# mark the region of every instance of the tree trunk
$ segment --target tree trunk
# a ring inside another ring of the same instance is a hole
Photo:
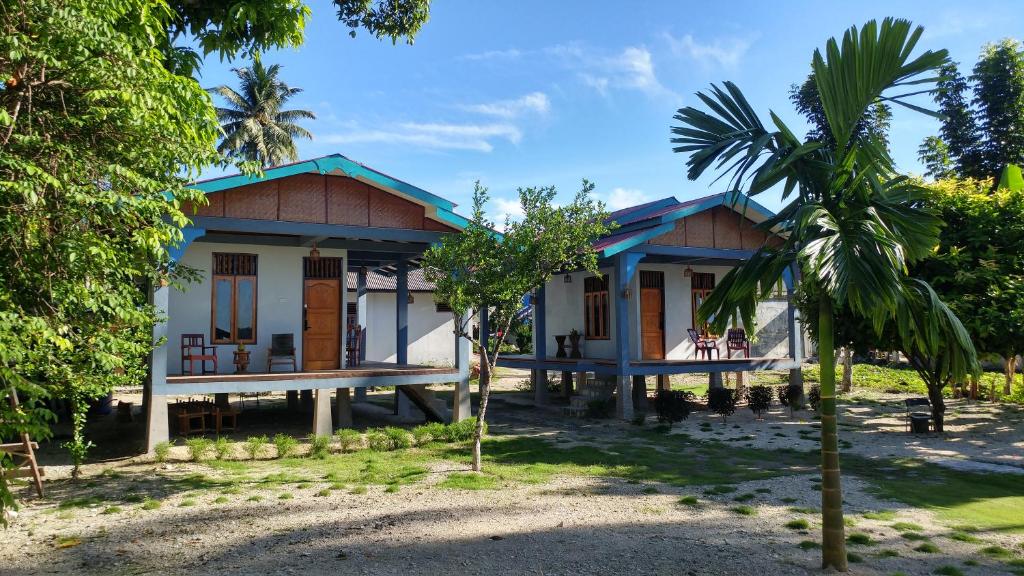
[[[970,381],[970,399],[977,402],[979,390],[979,380],[976,375],[972,375]]]
[[[482,469],[481,448],[482,437],[489,397],[490,389],[490,377],[493,366],[491,362],[490,356],[485,348],[481,347],[481,365],[479,385],[480,393],[480,406],[478,411],[473,440],[472,461],[472,470],[479,473]]]
[[[833,333],[833,304],[828,296],[823,295],[820,299],[819,308],[819,344],[820,380],[821,432],[822,503],[822,569],[831,567],[844,573],[847,569],[847,557],[845,547],[845,530],[843,517],[837,429],[834,334]]]
[[[942,385],[938,384],[928,383],[928,392],[929,400],[931,404],[932,416],[934,424],[935,433],[942,433],[944,430],[944,413],[946,409],[942,393]]]
[[[1016,354],[1012,353],[1007,358],[1005,364],[1005,372],[1004,395],[1008,396],[1012,394],[1012,385],[1016,370]]]
[[[843,347],[843,371],[841,388],[842,392],[850,392],[852,389],[852,350],[849,346]]]

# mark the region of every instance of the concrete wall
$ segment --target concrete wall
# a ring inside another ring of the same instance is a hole
[[[432,293],[413,292],[414,302],[408,305],[409,319],[409,346],[408,363],[436,366],[455,366],[455,346],[453,318],[451,312],[437,312]],[[371,292],[366,295],[366,314],[360,322],[366,329],[366,361],[396,362],[396,311],[395,292]],[[355,299],[355,291],[349,291],[349,297]]]
[[[294,333],[298,367],[302,367],[302,327],[303,281],[302,258],[309,255],[309,248],[192,242],[179,262],[199,271],[202,279],[187,286],[185,290],[171,289],[169,296],[168,319],[168,374],[181,374],[180,336],[184,333],[201,333],[205,335],[207,344],[211,344],[212,282],[213,252],[257,254],[257,281],[256,344],[245,346],[250,352],[250,371],[265,371],[271,335],[275,333]],[[232,351],[236,349],[235,345],[217,345],[219,373],[230,373],[234,371]],[[346,257],[346,249],[320,249],[322,257]]]
[[[635,359],[641,357],[639,317],[639,271],[663,271],[665,280],[665,350],[667,359],[693,359],[696,351],[685,330],[693,327],[691,285],[691,279],[683,276],[685,265],[667,264],[648,264],[641,262],[631,283],[632,297],[629,302],[631,356]],[[546,286],[548,356],[554,356],[557,349],[554,336],[568,333],[574,328],[582,333],[584,329],[584,279],[589,273],[571,273],[572,283],[565,283],[563,275],[557,276]],[[769,300],[758,305],[758,342],[752,344],[752,355],[757,356],[788,357],[786,300]],[[615,357],[615,327],[617,320],[614,311],[614,302],[610,302],[610,340],[582,340],[583,357],[611,359]],[[693,272],[714,273],[718,282],[730,270],[727,266],[692,266]],[[727,357],[724,334],[719,346],[723,357]],[[612,274],[613,270],[609,268],[600,270],[605,274]]]

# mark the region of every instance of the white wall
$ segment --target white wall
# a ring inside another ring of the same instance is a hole
[[[691,279],[683,276],[685,265],[669,264],[649,264],[640,262],[630,286],[633,296],[627,304],[629,312],[631,354],[633,358],[641,358],[639,315],[639,271],[663,271],[665,280],[665,350],[667,359],[693,359],[696,351],[685,330],[693,327],[692,308]],[[572,283],[565,283],[563,275],[555,276],[546,288],[546,330],[548,356],[554,356],[557,350],[554,335],[568,334],[573,328],[584,333],[584,279],[589,273],[578,272],[572,274]],[[757,316],[759,333],[766,328],[769,332],[752,345],[752,354],[785,358],[788,354],[786,302],[773,300],[759,304]],[[610,340],[582,340],[584,358],[615,359],[616,317],[614,303],[614,278],[610,277]],[[731,268],[720,266],[706,266],[694,265],[693,272],[714,273],[717,281],[721,280]],[[727,356],[724,334],[719,346],[723,358]],[[613,269],[601,269],[603,274],[612,275]]]
[[[408,305],[409,328],[408,333],[408,363],[435,366],[455,366],[455,343],[453,318],[451,312],[437,312],[432,293],[412,292],[414,302]],[[369,292],[366,296],[367,315],[359,321],[367,329],[365,360],[392,363],[397,361],[396,348],[396,304],[394,292]],[[356,294],[352,291],[350,297]]]
[[[256,345],[245,345],[250,352],[250,371],[257,372],[266,370],[267,354],[273,333],[294,333],[298,367],[302,367],[302,327],[303,281],[302,258],[309,255],[309,248],[192,242],[179,262],[201,272],[201,280],[188,286],[186,290],[171,289],[169,297],[168,322],[168,374],[181,374],[180,336],[184,333],[201,333],[205,335],[207,344],[211,343],[212,254],[216,252],[257,254],[257,280]],[[234,372],[233,355],[236,345],[217,345],[218,373]],[[320,249],[323,257],[346,257],[346,249]]]

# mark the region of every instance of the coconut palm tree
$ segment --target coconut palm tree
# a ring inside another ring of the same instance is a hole
[[[302,90],[288,85],[279,78],[280,65],[276,64],[265,67],[257,55],[250,67],[232,69],[239,79],[239,92],[225,85],[209,89],[210,93],[221,96],[228,106],[215,108],[225,134],[217,150],[223,154],[257,162],[264,168],[299,159],[294,138],[312,139],[312,133],[295,123],[302,119],[316,119],[315,114],[307,110],[282,110],[287,101]]]
[[[936,369],[945,377],[960,377],[975,366],[973,350],[960,322],[927,286],[907,277],[908,264],[927,255],[937,243],[940,221],[921,205],[926,190],[896,171],[886,146],[872,132],[858,129],[870,108],[881,101],[932,114],[905,99],[929,90],[936,81],[938,69],[949,61],[946,50],[927,51],[910,58],[923,31],[904,20],[886,19],[879,25],[873,21],[846,31],[840,44],[833,38],[812,57],[812,73],[831,138],[800,139],[772,112],[770,128],[763,124],[737,86],[726,82],[724,89],[712,86],[709,94],[697,94],[711,112],[689,107],[680,109],[674,118],[683,125],[672,128],[674,151],[688,153],[688,178],[695,179],[709,169],[720,170],[736,191],[745,185],[751,197],[781,184],[785,206],[763,228],[781,228],[787,236],[779,248],[763,247],[748,260],[727,274],[699,310],[699,322],[710,320],[719,331],[737,320],[753,327],[756,306],[787,271],[796,273],[819,297],[819,357],[821,372],[822,566],[847,570],[837,434],[833,329],[834,310],[842,306],[871,321],[876,330],[895,326],[900,338],[915,349],[932,351]],[[941,314],[941,319],[922,317],[927,313]]]

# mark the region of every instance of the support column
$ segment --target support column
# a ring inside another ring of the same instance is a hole
[[[335,414],[336,426],[339,428],[350,428],[353,426],[352,403],[350,388],[336,388],[336,401]]]
[[[149,377],[144,390],[144,404],[146,412],[146,452],[151,454],[157,444],[169,440],[169,427],[167,407],[167,398],[163,393],[166,387],[167,359],[167,343],[154,347],[149,356]],[[166,317],[169,300],[169,286],[158,286],[150,292],[150,300],[158,315]],[[153,328],[153,344],[166,340],[168,330],[166,322],[156,322]]]
[[[646,376],[642,375],[634,375],[632,378],[632,389],[634,411],[647,410],[647,401]]]
[[[396,291],[396,362],[399,366],[408,364],[408,266],[406,262],[402,261],[397,264]]]
[[[299,394],[297,390],[286,390],[286,397],[287,409],[290,411],[297,411],[299,404]]]
[[[536,291],[533,309],[534,346],[535,358],[542,363],[546,358],[546,346],[547,342],[546,327],[546,288],[542,285]],[[532,370],[531,377],[533,386],[536,405],[544,405],[548,403],[547,379],[547,370],[542,368]]]
[[[656,390],[671,390],[671,386],[670,377],[668,374],[657,375],[657,381]]]
[[[360,334],[359,351],[359,361],[365,361],[366,349],[366,334],[365,329],[367,325],[368,314],[367,293],[366,282],[367,284],[367,268],[361,267],[357,273],[357,320],[359,324],[363,329]],[[366,389],[361,387],[356,389],[356,401],[366,401]]]
[[[710,372],[709,375],[709,388],[723,388],[722,372]]]
[[[561,390],[563,398],[567,399],[571,397],[573,393],[573,373],[570,371],[562,371],[561,376],[562,388]]]
[[[587,372],[576,372],[575,377],[575,394],[582,394],[584,389],[587,384]]]
[[[333,432],[331,417],[330,389],[316,389],[314,396],[313,425],[312,433],[316,435],[325,435],[330,436]]]
[[[626,420],[631,420],[634,412],[630,361],[631,363],[629,300],[638,296],[631,293],[631,282],[638,264],[643,255],[634,253],[620,253],[615,256],[614,279],[614,293],[613,297],[615,312],[614,316],[615,330],[617,398],[616,407],[617,417]]]
[[[314,410],[314,397],[313,390],[307,389],[299,391],[300,399],[300,407],[303,412],[309,412]]]
[[[408,397],[400,391],[401,386],[396,386],[394,394],[394,414],[406,418],[411,417],[412,413],[412,404]]]
[[[791,359],[801,363],[803,357],[803,335],[799,312],[795,304],[795,291],[799,276],[799,272],[795,265],[782,274],[787,291],[787,313],[789,354]],[[789,379],[789,384],[803,387],[802,369],[798,367],[790,370]]]
[[[452,421],[457,422],[472,416],[471,396],[469,383],[470,377],[470,359],[471,353],[470,342],[465,338],[455,334],[456,367],[458,372],[458,377],[453,394]]]

